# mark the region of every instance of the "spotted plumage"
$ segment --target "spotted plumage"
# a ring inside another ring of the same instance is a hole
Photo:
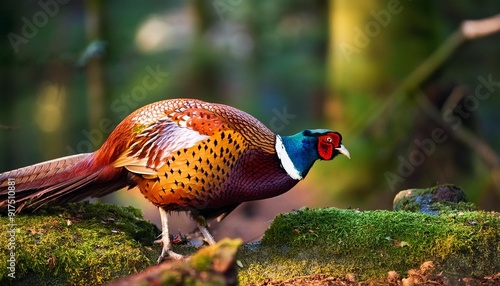
[[[247,113],[226,105],[210,103],[192,99],[173,99],[150,104],[132,113],[117,126],[100,149],[93,153],[64,158],[0,174],[0,207],[6,205],[7,185],[6,179],[14,175],[25,178],[16,187],[18,192],[16,198],[20,204],[35,207],[47,203],[62,203],[80,200],[86,197],[99,197],[123,187],[138,188],[145,197],[160,209],[163,232],[163,250],[159,260],[167,256],[179,258],[169,249],[167,211],[186,211],[191,214],[208,242],[213,243],[213,239],[206,228],[207,220],[226,215],[243,202],[268,198],[279,195],[287,191],[304,178],[316,160],[330,160],[340,153],[349,156],[348,151],[343,147],[339,133],[323,129],[305,130],[292,136],[276,135],[259,121]],[[42,173],[50,176],[41,179]]]

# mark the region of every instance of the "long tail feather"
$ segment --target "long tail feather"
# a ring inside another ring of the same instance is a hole
[[[0,174],[0,209],[7,207],[9,200],[14,199],[17,212],[21,211],[24,207],[37,208],[45,204],[61,204],[80,201],[88,197],[100,197],[127,186],[127,180],[113,180],[109,181],[104,179],[102,175],[106,168],[103,166],[96,166],[94,160],[94,153],[88,153],[65,157],[18,169]],[[115,175],[119,175],[121,171],[113,170]]]
[[[0,180],[1,184],[0,187],[5,187],[8,179],[15,180],[15,184],[18,191],[33,186],[43,187],[43,181],[47,182],[53,176],[71,170],[76,164],[89,157],[93,153],[87,153],[85,154],[81,154],[70,156],[60,158],[17,169],[0,174]]]

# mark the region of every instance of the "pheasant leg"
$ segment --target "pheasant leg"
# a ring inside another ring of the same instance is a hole
[[[213,237],[210,233],[206,227],[199,224],[197,224],[197,225],[205,240],[209,245],[214,245],[216,243]]]
[[[162,247],[162,251],[158,259],[157,263],[160,264],[165,258],[170,257],[170,258],[178,260],[183,258],[184,257],[180,254],[174,252],[169,248],[171,247],[170,242],[168,226],[168,216],[166,211],[161,207],[159,207],[160,216],[161,220],[162,231],[161,238]]]

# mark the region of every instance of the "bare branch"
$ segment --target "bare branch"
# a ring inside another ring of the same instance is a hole
[[[491,35],[500,32],[500,14],[489,18],[478,20],[469,20],[463,21],[459,28],[446,39],[444,43],[440,46],[410,74],[406,78],[385,100],[372,111],[367,113],[367,117],[353,126],[354,133],[363,132],[375,123],[379,118],[384,118],[383,114],[399,105],[407,99],[409,94],[418,90],[438,69],[442,67],[447,60],[468,40],[472,40]]]
[[[499,14],[492,17],[479,20],[467,20],[462,23],[460,27],[461,33],[466,40],[470,40],[491,35],[492,34],[500,32],[500,14]]]

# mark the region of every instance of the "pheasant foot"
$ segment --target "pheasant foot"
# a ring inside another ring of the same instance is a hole
[[[155,241],[155,243],[162,243],[162,251],[157,261],[159,265],[163,260],[167,258],[171,258],[177,260],[183,259],[185,257],[184,256],[175,252],[170,249],[171,245],[169,234],[168,225],[168,218],[167,213],[163,208],[159,207],[160,216],[161,220],[162,232],[161,237],[160,239]]]

